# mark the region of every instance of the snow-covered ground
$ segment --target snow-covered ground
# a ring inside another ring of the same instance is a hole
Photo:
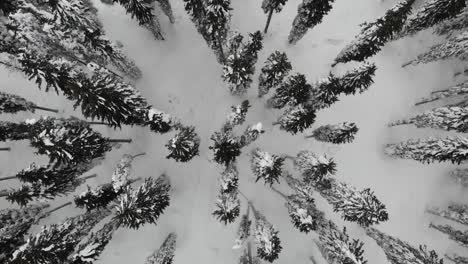
[[[103,164],[91,172],[100,174],[98,178],[87,181],[91,186],[110,181],[114,166],[124,153],[134,154],[144,151],[149,154],[134,161],[134,177],[156,177],[165,171],[170,178],[173,188],[171,204],[156,226],[146,226],[138,230],[119,230],[97,263],[112,263],[116,264],[143,263],[145,258],[160,245],[168,233],[175,231],[178,235],[175,263],[237,263],[241,251],[232,250],[238,223],[225,226],[211,216],[219,186],[220,167],[211,161],[211,152],[208,148],[210,135],[220,128],[230,106],[248,98],[253,106],[247,116],[247,125],[263,122],[266,133],[246,149],[239,161],[240,188],[278,229],[283,248],[277,263],[312,263],[311,256],[319,263],[323,262],[313,242],[315,236],[300,233],[291,225],[283,199],[260,182],[255,185],[247,154],[252,148],[259,147],[273,154],[294,154],[304,149],[311,150],[319,154],[326,153],[334,157],[338,165],[337,177],[359,188],[371,187],[388,208],[390,220],[377,228],[414,244],[427,244],[441,253],[458,251],[462,249],[441,234],[428,228],[429,222],[439,220],[423,213],[428,204],[442,205],[451,200],[468,200],[467,194],[449,184],[445,174],[455,165],[423,165],[416,162],[390,159],[382,154],[383,145],[413,137],[448,134],[443,132],[409,127],[386,128],[388,122],[420,110],[412,106],[416,100],[434,90],[444,88],[459,81],[453,78],[455,62],[445,62],[402,69],[400,66],[434,41],[427,32],[412,38],[390,43],[374,59],[378,68],[374,85],[363,95],[344,97],[329,109],[319,112],[315,126],[346,121],[356,122],[360,130],[353,144],[333,146],[306,139],[301,135],[292,136],[271,125],[281,111],[265,108],[265,99],[257,99],[256,80],[245,98],[232,97],[221,79],[221,67],[183,10],[183,1],[172,1],[177,22],[172,25],[162,14],[161,18],[166,41],[155,41],[149,33],[128,17],[120,6],[110,7],[95,1],[108,34],[112,39],[121,40],[130,56],[134,58],[143,71],[144,78],[136,85],[149,102],[195,126],[202,139],[200,156],[185,164],[164,159],[167,154],[164,145],[172,134],[161,136],[137,127],[114,131],[104,127],[96,127],[106,135],[115,138],[130,137],[134,142],[108,154]],[[285,51],[292,62],[294,71],[305,74],[311,83],[327,75],[334,57],[358,31],[360,23],[380,16],[397,1],[355,0],[337,0],[332,11],[324,19],[323,23],[312,30],[294,46],[288,46],[286,40],[300,0],[289,0],[281,14],[274,14],[257,66],[257,74],[267,56],[275,50]],[[3,67],[0,71],[0,86],[2,90],[23,96],[42,106],[62,109],[61,116],[82,116],[62,97],[41,91],[17,73],[9,73]],[[266,18],[260,7],[261,0],[232,0],[233,14],[231,27],[244,34],[263,28]],[[11,175],[35,161],[42,164],[47,160],[43,157],[35,156],[25,142],[3,144],[13,147],[11,152],[0,152],[0,176]],[[358,225],[346,223],[352,237],[365,240],[365,255],[370,263],[387,263],[383,253]],[[42,222],[51,224],[80,211],[69,206]],[[319,207],[324,209],[330,218],[341,224],[341,220],[322,199],[318,199]],[[1,117],[5,120],[38,117],[41,113]],[[71,196],[53,201],[57,205],[69,200]],[[352,67],[339,65],[335,71],[341,72]],[[287,184],[283,181],[279,188],[288,194]],[[2,182],[2,188],[13,186],[15,182]],[[0,200],[0,207],[9,206],[6,201]],[[241,212],[246,210],[244,200]]]

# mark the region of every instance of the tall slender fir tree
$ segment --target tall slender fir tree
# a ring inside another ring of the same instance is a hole
[[[292,65],[288,59],[286,53],[277,51],[275,51],[267,58],[259,76],[258,96],[261,97],[267,94],[271,88],[273,89],[279,86],[287,76],[292,69]]]
[[[324,142],[330,143],[337,144],[351,143],[354,139],[356,134],[359,130],[355,123],[347,122],[342,123],[325,125],[317,128],[313,131],[311,135],[305,137],[309,138],[313,138],[319,141]]]
[[[273,12],[280,13],[282,9],[285,4],[286,4],[287,0],[263,0],[262,3],[261,7],[265,14],[268,14],[268,16],[266,24],[263,32],[266,34],[268,30],[271,20],[273,13]]]

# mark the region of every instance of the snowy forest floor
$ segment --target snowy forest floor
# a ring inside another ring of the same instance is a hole
[[[425,244],[441,253],[462,250],[442,234],[429,229],[429,222],[440,220],[423,213],[427,205],[442,205],[450,201],[468,200],[468,196],[448,183],[447,172],[456,165],[424,165],[411,161],[391,159],[383,155],[383,145],[411,138],[448,133],[410,127],[386,128],[387,123],[423,109],[413,107],[414,102],[431,91],[447,87],[460,81],[452,76],[458,70],[449,62],[401,68],[402,64],[435,41],[429,34],[423,33],[412,38],[390,43],[374,59],[378,68],[373,86],[362,95],[344,97],[330,108],[319,113],[314,127],[346,121],[355,122],[360,129],[354,143],[337,146],[319,143],[300,134],[293,136],[270,125],[282,112],[265,108],[265,99],[257,99],[258,73],[268,55],[275,50],[285,51],[293,64],[293,71],[305,74],[311,83],[327,76],[334,57],[358,32],[360,23],[372,20],[381,15],[397,1],[355,0],[338,0],[323,22],[311,31],[294,46],[288,46],[286,40],[300,0],[289,0],[281,13],[274,15],[260,55],[254,82],[247,96],[242,98],[231,96],[221,77],[222,69],[183,9],[183,1],[177,0],[172,2],[176,24],[170,24],[164,15],[160,17],[166,41],[155,41],[151,34],[129,18],[120,6],[108,6],[96,1],[96,6],[109,37],[122,42],[127,53],[136,60],[143,72],[143,78],[136,85],[151,104],[182,119],[184,123],[194,125],[201,138],[200,156],[187,163],[179,163],[165,159],[166,151],[164,145],[172,134],[160,136],[142,128],[128,127],[116,131],[105,127],[97,127],[103,134],[117,138],[130,137],[134,142],[108,154],[102,165],[89,173],[98,173],[99,177],[86,182],[92,186],[109,181],[114,167],[124,153],[148,153],[134,162],[134,177],[156,177],[166,171],[173,186],[171,205],[155,226],[148,225],[137,231],[120,229],[97,263],[112,263],[116,264],[141,263],[162,241],[169,232],[176,231],[179,239],[174,263],[237,263],[240,253],[232,249],[238,222],[225,227],[211,216],[219,186],[220,167],[211,161],[210,135],[220,128],[232,105],[248,98],[253,106],[247,116],[247,125],[262,121],[266,133],[244,151],[239,161],[240,188],[277,228],[284,248],[276,263],[314,263],[309,259],[313,256],[317,264],[324,263],[313,242],[315,235],[299,233],[291,224],[282,198],[261,183],[255,184],[248,157],[252,148],[259,147],[273,154],[293,155],[304,149],[333,156],[338,164],[337,177],[359,188],[370,187],[388,208],[390,220],[378,226],[379,229],[416,245]],[[40,91],[18,73],[12,73],[0,68],[0,86],[4,91],[14,93],[34,101],[39,105],[62,109],[59,115],[65,117],[72,115],[82,117],[64,97]],[[266,18],[260,7],[261,0],[234,0],[231,28],[245,34],[263,28]],[[47,159],[35,155],[25,142],[11,144],[12,151],[0,153],[0,176],[8,176],[28,166],[33,161],[44,165]],[[348,227],[351,237],[362,239],[365,243],[365,256],[369,263],[386,263],[384,254],[370,238],[366,237],[363,229],[354,224],[344,223],[326,202],[318,197],[318,205],[333,220]],[[70,206],[42,222],[51,224],[80,211]],[[5,116],[5,120],[23,120],[29,118],[38,118],[41,113]],[[350,69],[352,65],[339,65],[336,70],[341,72]],[[68,196],[53,202],[60,204],[73,198]],[[289,194],[286,183],[282,182],[279,188]],[[1,209],[9,206],[6,201],[0,200]],[[87,186],[81,186],[77,192],[83,191]],[[2,188],[15,184],[8,182]],[[244,200],[241,212],[246,210]]]

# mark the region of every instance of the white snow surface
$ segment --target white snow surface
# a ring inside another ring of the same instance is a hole
[[[359,24],[365,21],[372,21],[394,5],[396,0],[381,1],[369,0],[335,1],[332,11],[324,18],[323,23],[311,30],[294,46],[287,46],[287,38],[300,0],[289,0],[280,14],[274,13],[268,34],[258,60],[252,86],[243,98],[232,96],[221,79],[222,69],[183,9],[182,1],[171,1],[177,22],[171,26],[164,15],[160,18],[166,41],[156,41],[151,34],[128,16],[120,5],[106,6],[95,0],[100,16],[109,38],[123,42],[126,53],[142,68],[144,78],[135,85],[153,106],[194,126],[201,137],[200,156],[185,164],[165,159],[167,152],[164,146],[175,132],[160,136],[146,128],[128,127],[116,130],[102,126],[92,126],[110,138],[133,138],[133,144],[125,144],[109,153],[101,165],[88,173],[98,173],[98,178],[89,179],[86,184],[93,186],[110,181],[115,166],[124,153],[148,152],[134,167],[132,177],[156,177],[165,172],[173,187],[170,206],[160,218],[157,225],[148,225],[138,230],[119,229],[96,264],[115,264],[142,263],[163,241],[169,232],[178,233],[178,243],[174,263],[237,264],[241,251],[232,250],[239,219],[228,227],[211,217],[219,187],[220,167],[210,160],[213,154],[208,148],[211,134],[220,129],[231,107],[248,98],[252,105],[247,115],[247,125],[261,121],[266,132],[256,141],[244,149],[238,163],[241,190],[278,230],[283,249],[276,263],[309,263],[312,255],[318,264],[325,263],[314,244],[315,234],[300,234],[291,224],[283,199],[260,182],[255,185],[247,154],[252,148],[259,147],[271,153],[294,155],[299,151],[305,149],[333,157],[337,163],[337,177],[359,189],[370,187],[388,208],[390,220],[377,228],[414,245],[425,244],[441,253],[467,253],[441,233],[427,227],[430,222],[442,219],[423,213],[427,205],[444,206],[450,201],[468,201],[468,195],[450,183],[446,172],[458,166],[449,164],[424,165],[413,161],[391,159],[383,154],[383,144],[397,142],[410,138],[445,135],[450,133],[407,126],[387,128],[386,123],[428,109],[428,104],[416,109],[413,105],[419,98],[428,96],[431,91],[443,89],[461,82],[452,75],[463,68],[455,62],[440,62],[403,68],[401,65],[437,41],[426,32],[386,45],[378,55],[371,59],[378,67],[374,84],[364,94],[345,97],[328,109],[319,112],[316,122],[306,134],[319,126],[347,121],[356,123],[360,129],[353,143],[335,146],[306,139],[300,134],[293,136],[270,125],[282,112],[265,108],[265,98],[257,99],[258,74],[265,60],[275,50],[286,51],[295,71],[303,73],[312,84],[329,74],[331,62],[340,51],[359,31]],[[5,92],[17,94],[42,106],[61,109],[57,117],[82,116],[79,110],[73,111],[73,103],[51,91],[40,90],[20,74],[0,67],[0,88]],[[13,175],[33,162],[44,166],[48,158],[36,155],[26,141],[14,142],[1,142],[0,146],[12,147],[12,152],[0,152],[0,177]],[[245,34],[263,28],[266,17],[261,8],[261,1],[232,0],[233,12],[231,28]],[[387,264],[383,251],[358,225],[346,223],[350,236],[365,241],[365,256],[369,263]],[[83,212],[71,206],[58,211],[40,223],[46,225]],[[318,207],[340,226],[344,223],[325,201],[316,195]],[[38,111],[34,114],[25,112],[15,115],[1,115],[1,121],[38,119],[43,112]],[[73,195],[53,200],[51,207],[72,200]],[[336,74],[352,69],[352,64],[337,66]],[[18,187],[16,181],[2,182],[2,188]],[[292,193],[283,180],[278,189],[288,194]],[[1,198],[0,208],[12,206]],[[245,200],[241,200],[241,212],[246,208]],[[81,185],[76,193],[86,190],[86,185]],[[290,165],[289,171],[298,177]],[[39,231],[41,227],[35,226],[33,232]]]

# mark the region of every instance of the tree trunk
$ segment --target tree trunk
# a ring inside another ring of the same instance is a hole
[[[248,241],[247,245],[247,249],[249,264],[253,264],[252,252],[251,247],[251,241]]]
[[[308,138],[313,138],[314,137],[313,133],[312,135],[307,135],[305,136],[306,140]]]
[[[147,155],[145,154],[147,153],[143,152],[132,156],[132,158],[136,158],[137,157]]]
[[[69,202],[65,203],[52,209],[45,213],[48,215],[49,215],[54,212],[60,209],[70,205],[72,204],[72,202]]]
[[[410,65],[412,62],[413,61],[408,61],[410,62],[407,62],[403,64],[402,65],[401,67],[403,68]]]
[[[463,72],[463,74],[467,74],[468,73],[468,69],[465,70],[461,72],[456,72],[453,77],[456,77],[462,74]]]
[[[287,195],[284,194],[275,188],[273,187],[271,187],[272,190],[281,196],[286,200],[287,200],[289,199]]]
[[[88,176],[86,176],[79,179],[86,180],[92,178],[98,177],[97,176],[97,174],[93,174]]]
[[[9,193],[8,190],[0,190],[0,197],[4,197],[8,196]]]
[[[47,108],[45,107],[41,107],[36,105],[32,107],[35,109],[39,109],[40,110],[52,112],[57,113],[60,111],[56,109]]]
[[[417,106],[428,103],[438,100],[439,99],[433,99],[429,100],[426,100],[415,103],[415,106]]]
[[[268,16],[266,24],[264,30],[264,34],[266,34],[268,30],[271,20],[274,9],[272,8],[269,13]]]
[[[4,177],[0,178],[0,181],[3,181],[12,179],[16,179],[16,176],[6,176],[8,177]]]
[[[132,139],[107,139],[108,142],[117,143],[131,143],[132,141]]]
[[[108,123],[96,121],[90,121],[88,122],[87,123],[87,124],[92,125],[109,125]]]
[[[5,148],[0,148],[0,151],[9,151],[12,149],[9,147],[3,147]]]
[[[273,126],[278,125],[281,123],[277,121],[272,123]]]
[[[219,51],[221,56],[221,63],[224,64],[226,60],[225,55],[223,49],[222,43],[220,38],[219,35],[217,39]]]

